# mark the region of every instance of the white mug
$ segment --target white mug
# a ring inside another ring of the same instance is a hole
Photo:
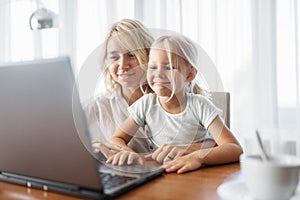
[[[293,195],[297,187],[299,181],[300,159],[299,157],[288,155],[282,155],[270,156],[270,160],[266,161],[261,159],[260,155],[248,155],[242,154],[240,157],[241,169],[244,180],[249,191],[250,195],[256,199],[267,200],[286,200],[290,199]]]

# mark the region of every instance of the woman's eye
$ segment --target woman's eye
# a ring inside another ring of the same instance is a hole
[[[119,57],[120,56],[113,55],[109,57],[109,59],[114,61],[118,59]]]

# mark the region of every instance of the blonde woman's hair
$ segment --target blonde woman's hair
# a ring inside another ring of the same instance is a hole
[[[118,83],[114,81],[108,69],[109,64],[107,60],[107,47],[109,40],[114,39],[118,40],[129,52],[134,54],[138,61],[141,67],[145,70],[147,69],[147,65],[149,57],[149,53],[151,45],[153,41],[152,37],[142,23],[136,20],[130,19],[124,19],[117,22],[112,25],[109,30],[105,39],[102,53],[100,62],[101,66],[101,71],[104,72],[104,80],[105,86],[108,92],[113,92],[118,84]],[[146,77],[145,80],[141,80],[140,86],[143,92],[147,92],[142,89],[142,85],[146,83]]]
[[[189,39],[186,37],[182,35],[173,35],[169,36],[163,36],[155,40],[151,47],[151,49],[157,49],[166,51],[168,56],[169,62],[172,65],[177,63],[176,56],[174,60],[174,55],[175,55],[180,57],[184,59],[189,65],[193,67],[197,70],[198,62],[198,52],[197,48],[193,42]],[[208,93],[197,84],[193,81],[187,85],[187,92],[198,94],[200,94],[207,95]],[[170,98],[173,96],[175,91],[174,84],[172,84],[172,94]],[[172,67],[176,67],[178,66],[174,66]]]

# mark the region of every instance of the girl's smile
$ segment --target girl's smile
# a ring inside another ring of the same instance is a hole
[[[153,82],[153,84],[158,85],[167,85],[172,83],[168,80],[160,79],[154,79]]]

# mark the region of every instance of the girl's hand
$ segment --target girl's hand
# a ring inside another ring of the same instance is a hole
[[[167,173],[176,172],[176,170],[178,174],[181,174],[190,171],[195,170],[202,166],[202,161],[200,158],[199,153],[200,152],[196,151],[192,153],[178,158],[174,160],[163,165],[162,168],[165,168],[165,170]]]
[[[98,140],[94,140],[93,142],[92,140],[92,146],[94,150],[95,153],[99,153],[100,152],[107,158],[113,155],[122,150],[119,146],[109,143],[106,143],[102,141]]]
[[[162,146],[157,149],[154,153],[146,155],[145,158],[148,159],[152,159],[158,162],[159,163],[166,163],[171,161],[181,156],[186,152],[187,148],[188,147],[182,146],[183,147],[174,146],[166,144],[163,144]]]
[[[130,165],[136,163],[137,163],[141,165],[145,164],[144,163],[144,161],[143,157],[138,154],[137,153],[124,150],[121,151],[109,157],[108,158],[106,162],[106,163],[110,163],[114,165],[122,165],[126,164]]]

